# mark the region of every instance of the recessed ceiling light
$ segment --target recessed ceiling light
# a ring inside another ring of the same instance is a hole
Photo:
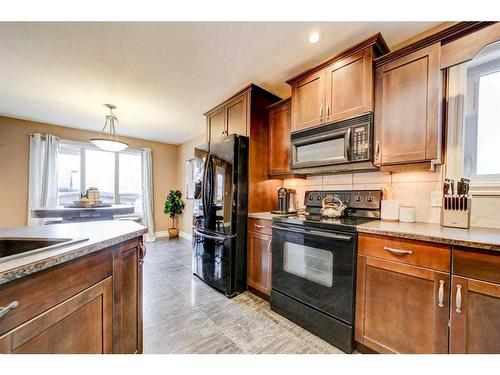
[[[319,33],[315,32],[313,32],[309,37],[308,39],[309,43],[313,44],[318,42],[320,38]]]

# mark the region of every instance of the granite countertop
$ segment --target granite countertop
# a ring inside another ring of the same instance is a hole
[[[358,233],[363,233],[376,234],[402,238],[442,243],[460,246],[464,246],[489,250],[500,251],[500,229],[477,227],[473,227],[466,229],[443,227],[441,225],[432,223],[412,223],[392,222],[380,220],[374,220],[357,226]]]
[[[9,259],[0,259],[0,284],[5,283],[91,253],[113,245],[142,235],[146,232],[146,228],[138,223],[126,221],[100,221],[98,222],[86,222],[12,228],[0,229],[0,237],[12,239],[17,237],[38,238],[70,238],[82,241],[33,253],[28,253]]]
[[[248,217],[251,218],[259,219],[264,220],[273,220],[274,217],[289,216],[291,215],[289,214],[273,214],[270,212],[258,212],[256,213],[248,213]]]

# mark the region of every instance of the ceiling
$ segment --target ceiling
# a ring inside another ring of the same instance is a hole
[[[285,80],[338,52],[380,31],[390,47],[436,24],[436,22],[242,22],[238,23],[202,22],[183,23],[179,22],[0,22],[0,111],[1,115],[96,131],[103,127],[106,110],[101,104],[112,103],[118,106],[115,112],[120,121],[117,127],[117,134],[176,144],[182,143],[202,133],[205,125],[203,113],[248,84],[252,82],[282,97],[290,96],[290,89]],[[308,44],[307,39],[311,31],[318,31],[322,37],[317,44]]]

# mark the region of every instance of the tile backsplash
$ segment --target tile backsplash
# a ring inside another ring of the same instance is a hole
[[[392,187],[394,199],[400,200],[402,205],[413,205],[416,209],[416,220],[421,222],[440,223],[440,207],[431,207],[431,191],[442,191],[445,167],[441,165],[436,167],[436,172],[421,171],[415,172],[400,172],[396,173],[378,172],[359,173],[335,175],[311,176],[304,179],[284,179],[284,186],[296,189],[299,207],[304,207],[304,195],[306,190],[347,190],[380,189],[384,186]],[[478,226],[500,228],[500,197],[479,197],[474,197],[471,220],[473,226]]]

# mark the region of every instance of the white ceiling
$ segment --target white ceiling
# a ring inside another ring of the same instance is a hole
[[[203,113],[246,85],[252,82],[282,97],[290,96],[290,89],[285,80],[320,61],[380,31],[390,47],[436,24],[432,22],[277,22],[208,23],[154,22],[20,23],[0,22],[0,114],[71,127],[98,131],[102,127],[106,111],[102,103],[112,103],[118,106],[115,112],[120,121],[117,128],[117,134],[177,144],[186,141],[203,132],[205,124]],[[312,46],[306,39],[313,30],[321,34],[320,42]]]

